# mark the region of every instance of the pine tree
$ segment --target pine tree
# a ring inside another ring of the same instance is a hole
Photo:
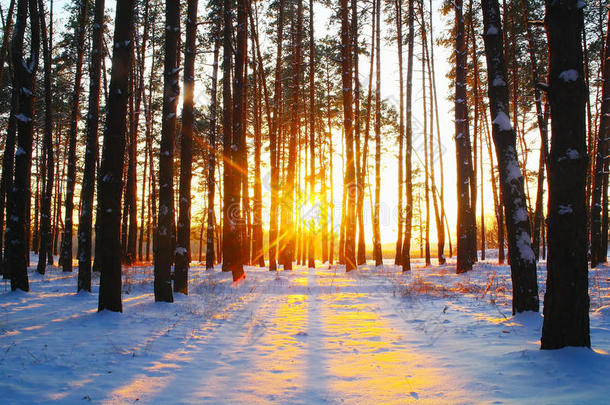
[[[65,210],[64,231],[62,239],[61,256],[60,261],[64,272],[72,272],[72,246],[73,224],[74,198],[74,192],[76,181],[76,148],[78,127],[83,59],[85,48],[84,44],[89,0],[79,0],[79,15],[77,28],[77,32],[75,36],[76,58],[76,70],[74,78],[74,88],[72,92],[68,158],[67,178],[65,196]]]
[[[159,204],[158,225],[155,242],[154,280],[155,301],[173,302],[173,298],[171,282],[171,267],[173,262],[175,241],[174,216],[173,157],[174,149],[174,139],[176,128],[176,115],[179,93],[178,74],[179,70],[178,61],[178,44],[180,32],[180,6],[178,2],[166,0],[164,80],[161,139],[159,161]]]
[[[499,4],[497,0],[482,0],[483,13],[485,50],[487,60],[488,82],[488,93],[492,124],[492,134],[496,150],[506,221],[509,244],[511,272],[513,288],[513,314],[525,311],[539,311],[539,304],[535,257],[531,247],[530,226],[521,171],[516,149],[516,136],[509,117],[509,95],[506,83],[507,73],[503,54],[504,48],[500,18]]]
[[[91,61],[89,71],[89,93],[88,110],[86,124],[86,141],[83,180],[81,195],[81,205],[78,235],[78,257],[79,263],[78,290],[91,291],[91,260],[93,204],[95,181],[95,171],[98,155],[98,137],[101,69],[103,53],[103,25],[105,0],[96,0],[92,32],[92,40]]]
[[[101,178],[98,184],[98,211],[96,239],[105,251],[95,259],[99,261],[100,277],[100,288],[98,310],[107,310],[122,312],[121,291],[121,249],[120,238],[121,200],[122,195],[127,106],[129,95],[129,80],[133,59],[133,37],[135,0],[117,0],[111,74],[107,101],[108,105],[99,174]]]
[[[188,294],[188,272],[190,259],[191,205],[192,152],[192,145],[194,113],[193,109],[195,80],[195,60],[197,21],[197,0],[189,0],[187,4],[186,31],[186,40],[184,54],[184,96],[182,118],[180,185],[179,190],[179,214],[177,230],[177,240],[174,279],[174,291]]]
[[[541,341],[541,349],[555,349],[567,346],[590,346],[587,247],[585,196],[586,171],[588,163],[586,145],[586,89],[584,81],[582,38],[583,13],[581,3],[576,0],[547,1],[545,22],[547,30],[550,60],[549,69],[549,96],[551,116],[551,146],[549,156],[548,247],[547,272],[547,287],[544,299],[544,318]]]
[[[8,198],[7,207],[7,219],[6,239],[7,263],[11,278],[11,290],[20,289],[24,291],[29,291],[29,284],[27,272],[28,250],[27,218],[31,193],[30,187],[32,154],[34,108],[36,77],[36,72],[38,64],[40,43],[40,23],[38,9],[38,4],[36,0],[18,0],[17,11],[14,31],[11,46],[15,90],[19,89],[17,113],[14,117],[17,127],[17,137],[14,168],[14,177]],[[30,45],[28,60],[24,59],[24,40],[29,12]]]

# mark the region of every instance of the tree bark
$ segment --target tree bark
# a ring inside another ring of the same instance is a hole
[[[278,250],[278,220],[277,222],[279,203],[279,176],[278,157],[279,153],[278,144],[278,133],[280,120],[279,111],[282,95],[282,62],[284,15],[284,0],[279,0],[279,6],[277,26],[277,45],[275,75],[273,107],[273,119],[270,124],[269,134],[270,162],[271,171],[270,175],[271,179],[270,224],[269,227],[269,271],[277,271],[277,266],[276,253]]]
[[[65,195],[65,209],[64,232],[62,240],[61,256],[60,260],[64,272],[72,272],[72,246],[73,224],[74,198],[74,192],[76,181],[76,149],[78,126],[80,101],[83,57],[85,48],[84,45],[88,7],[89,2],[85,0],[81,0],[77,32],[75,36],[76,58],[76,71],[74,79],[74,86],[71,103],[71,116],[70,121],[68,159],[66,188]]]
[[[525,311],[539,311],[539,304],[535,257],[531,247],[530,224],[525,198],[523,179],[516,150],[516,137],[509,118],[509,99],[506,67],[503,55],[503,41],[498,0],[484,0],[482,4],[483,8],[484,36],[488,76],[488,92],[492,124],[492,135],[495,145],[505,212],[510,254],[511,276],[513,288],[513,314]]]
[[[11,47],[13,63],[14,84],[19,91],[19,107],[15,116],[17,127],[17,148],[15,153],[14,178],[7,201],[7,225],[6,238],[7,262],[11,277],[11,290],[20,289],[24,291],[29,291],[29,284],[27,271],[28,255],[27,225],[26,220],[28,213],[30,197],[31,163],[33,135],[33,126],[36,74],[39,56],[40,38],[38,4],[36,0],[19,0],[17,6],[16,22]],[[29,9],[30,41],[30,51],[28,59],[24,60],[24,39],[28,15]]]
[[[83,181],[81,195],[81,205],[78,235],[78,258],[79,262],[78,285],[78,290],[91,291],[91,259],[93,202],[94,194],[96,165],[98,157],[98,137],[100,94],[101,64],[103,56],[103,33],[105,0],[96,0],[92,34],[91,62],[89,72],[90,79],[88,109],[86,124],[86,142]]]
[[[174,195],[174,164],[173,160],[176,125],[176,114],[179,94],[178,75],[179,68],[178,63],[178,44],[180,32],[180,2],[166,0],[165,41],[164,82],[161,139],[159,161],[159,206],[154,255],[154,283],[155,301],[173,302],[171,279],[171,267],[174,256]]]
[[[412,140],[413,136],[412,113],[412,91],[413,61],[414,33],[414,1],[409,1],[408,16],[408,43],[407,66],[406,103],[406,132],[405,155],[406,210],[405,215],[405,235],[403,240],[401,266],[403,272],[411,271],[410,255],[413,212],[413,197],[412,174]]]
[[[586,89],[584,81],[582,39],[583,12],[579,2],[575,0],[552,1],[546,0],[546,21],[550,58],[549,79],[549,99],[552,118],[551,123],[552,138],[549,159],[548,246],[547,273],[547,287],[544,299],[544,318],[541,341],[541,349],[554,349],[566,346],[590,346],[587,248],[585,196],[586,171],[588,163],[586,145]]]
[[[184,54],[184,93],[182,115],[182,124],[180,168],[179,203],[179,213],[177,231],[177,243],[175,255],[174,284],[174,292],[180,292],[188,295],[188,273],[191,254],[190,238],[191,226],[191,189],[192,167],[192,145],[194,112],[193,105],[194,101],[195,73],[195,55],[197,27],[197,8],[198,0],[189,0],[187,4],[186,31],[186,38]]]
[[[341,40],[341,58],[342,62],[341,66],[343,97],[343,117],[345,133],[346,151],[346,169],[345,180],[347,196],[346,207],[345,254],[345,261],[346,271],[350,271],[356,269],[355,241],[356,227],[356,222],[355,207],[357,191],[357,186],[355,180],[354,149],[352,77],[352,43],[349,16],[349,12],[347,0],[340,0]]]
[[[121,291],[121,252],[120,237],[121,201],[123,181],[124,155],[126,132],[126,119],[129,84],[129,77],[133,60],[133,49],[132,35],[134,27],[134,0],[117,0],[113,53],[107,115],[104,133],[101,164],[99,174],[102,180],[98,182],[98,214],[96,236],[100,246],[104,246],[104,254],[96,258],[101,272],[98,311],[105,309],[122,312]]]
[[[457,169],[457,198],[458,202],[457,245],[457,263],[456,272],[461,273],[471,270],[474,262],[474,252],[476,240],[473,240],[474,220],[474,214],[472,210],[470,198],[470,186],[472,170],[470,151],[466,81],[466,74],[467,52],[464,27],[464,19],[462,11],[463,4],[462,0],[457,0],[455,4],[456,38],[455,58],[456,62],[455,119],[455,133]]]
[[[605,169],[608,152],[608,138],[610,134],[610,63],[607,62],[610,55],[610,35],[607,29],[601,65],[603,73],[602,82],[602,93],[600,115],[600,119],[599,123],[594,167],[591,212],[591,267],[595,268],[601,263],[605,262],[606,254],[603,250],[603,238],[607,239],[609,235],[602,233],[602,210],[603,200],[602,196],[603,192],[605,179],[607,175]],[[608,27],[610,27],[610,10],[608,16]]]
[[[375,135],[375,196],[373,220],[374,250],[374,255],[375,265],[379,266],[383,264],[383,260],[380,237],[380,204],[381,182],[381,95],[380,91],[381,83],[380,44],[381,1],[377,0],[375,4],[376,30],[375,41],[376,53],[375,51],[376,73],[375,104],[375,123],[374,127]]]
[[[210,270],[214,267],[215,261],[214,238],[214,217],[215,185],[216,143],[217,115],[217,94],[218,72],[218,65],[220,45],[221,27],[222,19],[218,15],[215,24],[217,34],[214,47],[214,59],[212,75],[212,82],[210,92],[211,103],[210,108],[210,126],[208,136],[208,142],[209,146],[208,153],[207,184],[208,191],[207,200],[207,217],[206,240],[206,269]]]

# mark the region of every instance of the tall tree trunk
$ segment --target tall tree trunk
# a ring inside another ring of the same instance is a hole
[[[27,270],[28,257],[27,244],[27,228],[26,224],[31,192],[30,188],[33,133],[33,126],[36,74],[39,56],[40,38],[38,4],[36,0],[18,0],[16,19],[11,47],[13,63],[14,84],[19,91],[19,103],[18,114],[14,117],[17,121],[17,148],[15,153],[14,178],[8,199],[7,208],[7,222],[6,245],[11,247],[7,251],[7,265],[10,270],[11,280],[11,290],[20,289],[24,291],[29,291],[29,284]],[[30,41],[30,52],[27,61],[23,58],[24,39],[28,15],[29,9]]]
[[[404,178],[403,165],[404,125],[404,105],[403,60],[402,7],[402,0],[394,0],[396,29],[396,38],[398,54],[399,95],[399,123],[398,144],[399,148],[398,155],[398,207],[397,212],[398,216],[396,249],[395,260],[395,265],[400,265],[402,257],[403,229],[404,216],[403,191]]]
[[[187,4],[186,31],[186,38],[184,54],[184,93],[182,115],[182,125],[180,166],[179,207],[179,213],[177,231],[177,243],[175,255],[174,284],[174,292],[180,292],[188,295],[188,272],[191,255],[190,237],[191,227],[191,189],[192,167],[192,143],[194,114],[193,110],[195,79],[195,55],[197,27],[197,8],[198,0],[189,0]]]
[[[591,213],[591,268],[597,267],[599,263],[605,263],[606,253],[603,249],[603,239],[608,239],[608,234],[602,232],[602,207],[603,199],[602,197],[605,180],[607,173],[605,170],[608,152],[608,137],[610,137],[610,63],[607,62],[610,55],[610,30],[606,30],[605,48],[602,54],[602,61],[601,65],[603,70],[602,87],[602,97],[600,115],[600,121],[598,131],[593,182]],[[610,27],[610,10],[608,16],[608,27]]]
[[[425,49],[427,41],[425,24],[423,0],[420,0],[419,9],[420,16],[421,50],[421,72],[423,119],[423,133],[424,155],[424,187],[425,213],[425,232],[424,236],[425,256],[425,266],[431,266],[430,244],[429,240],[430,236],[430,201],[429,197],[430,193],[430,163],[428,147],[428,126],[427,122],[428,118],[427,108],[426,81],[426,60]]]
[[[166,0],[164,79],[163,103],[162,116],[162,127],[159,160],[159,206],[154,255],[154,283],[155,301],[173,302],[171,279],[171,268],[174,256],[173,248],[174,244],[174,185],[173,166],[174,140],[176,128],[176,114],[179,94],[178,75],[179,68],[178,63],[178,44],[180,32],[180,2]]]
[[[364,182],[363,175],[364,171],[361,165],[361,147],[360,143],[361,127],[361,122],[359,66],[359,55],[358,20],[359,16],[358,11],[358,0],[351,0],[351,28],[353,63],[354,97],[354,131],[355,153],[356,197],[356,217],[358,228],[357,255],[357,265],[364,264],[366,260],[365,228],[364,223]]]
[[[302,57],[301,53],[302,45],[302,19],[303,9],[302,0],[297,0],[296,25],[294,39],[292,60],[293,68],[293,84],[291,90],[292,96],[291,105],[290,136],[288,148],[289,149],[284,187],[283,205],[281,214],[282,232],[282,236],[285,241],[280,243],[280,255],[285,270],[292,270],[292,263],[294,259],[296,239],[294,216],[295,180],[297,156],[297,149],[299,141],[300,109],[299,104],[301,69],[301,63]]]
[[[471,269],[474,261],[474,252],[476,240],[473,240],[474,220],[474,214],[471,207],[470,188],[472,169],[470,151],[466,81],[466,75],[467,51],[464,28],[464,19],[462,11],[463,4],[462,0],[457,0],[455,4],[456,38],[455,58],[456,62],[455,119],[455,133],[457,169],[458,228],[457,235],[457,273],[462,273]]]
[[[546,0],[546,24],[550,57],[549,80],[550,89],[549,96],[552,119],[551,124],[552,135],[549,159],[549,183],[547,287],[544,299],[544,318],[541,341],[541,349],[554,349],[566,346],[590,346],[587,247],[585,197],[585,187],[587,164],[585,117],[586,91],[583,74],[582,33],[583,15],[581,4],[575,0],[554,1]]]
[[[376,146],[375,153],[375,195],[373,224],[374,246],[374,258],[376,266],[383,265],[383,259],[381,247],[380,232],[380,204],[381,182],[381,98],[380,91],[381,83],[380,44],[380,28],[381,6],[381,1],[377,0],[375,5],[376,27],[375,44],[376,50],[375,54],[376,68],[375,108],[375,142]]]
[[[279,151],[278,136],[279,124],[281,120],[279,114],[279,110],[282,97],[282,62],[283,38],[284,16],[284,0],[279,0],[279,6],[277,26],[277,37],[276,39],[277,45],[275,75],[273,109],[273,119],[270,124],[269,135],[270,161],[271,171],[271,190],[270,213],[269,238],[269,270],[273,271],[277,270],[276,252],[278,251],[279,242],[278,235],[278,224],[279,188],[279,176],[278,157]]]
[[[39,0],[39,7],[41,36],[43,48],[44,66],[44,87],[45,109],[43,145],[43,162],[42,175],[43,189],[41,205],[40,230],[40,249],[38,259],[37,272],[40,274],[45,274],[47,262],[47,256],[51,249],[51,203],[53,187],[54,174],[53,143],[53,111],[51,87],[51,59],[52,39],[50,35],[47,31],[45,14],[43,1]]]
[[[405,225],[405,235],[403,240],[401,264],[403,273],[411,270],[410,256],[413,212],[413,197],[412,174],[412,147],[413,143],[412,106],[412,91],[413,61],[414,33],[414,1],[409,1],[408,16],[408,45],[407,68],[406,105],[406,132],[405,155],[405,180],[406,202]]]
[[[530,226],[521,171],[516,150],[516,137],[509,118],[509,99],[506,67],[503,55],[503,41],[498,0],[483,0],[484,36],[488,75],[488,93],[492,124],[492,133],[495,146],[504,205],[509,245],[512,284],[513,288],[513,314],[525,311],[539,311],[539,304],[535,257],[531,247]]]
[[[212,75],[212,82],[210,92],[211,103],[210,108],[210,126],[208,136],[208,152],[207,185],[208,189],[207,200],[207,218],[206,241],[206,269],[213,269],[215,261],[214,240],[214,217],[215,185],[216,143],[217,115],[217,94],[218,72],[218,64],[220,47],[221,25],[222,21],[219,15],[215,22],[217,34],[214,47],[214,59]]]
[[[314,28],[314,15],[313,0],[309,0],[310,19],[309,30],[309,51],[310,55],[309,78],[309,131],[310,163],[309,183],[310,191],[310,206],[313,207],[315,203],[315,140],[316,128],[315,121],[316,117],[315,102],[315,55]],[[310,214],[311,217],[309,226],[308,255],[308,268],[315,268],[315,241],[314,237],[315,229],[315,221],[314,216]],[[355,9],[356,0],[353,0]],[[363,229],[360,230],[363,234]]]
[[[341,66],[343,97],[343,117],[345,133],[346,151],[346,169],[345,182],[347,189],[345,245],[345,261],[346,271],[350,271],[356,268],[355,244],[356,224],[355,208],[357,189],[355,178],[354,151],[353,111],[352,76],[352,43],[349,16],[349,12],[347,0],[340,0],[341,40],[341,56],[342,62]]]
[[[104,254],[97,258],[101,274],[98,311],[105,309],[122,312],[121,291],[121,250],[120,239],[121,199],[123,182],[124,154],[126,135],[126,122],[129,82],[129,77],[133,60],[133,37],[135,0],[117,0],[116,9],[113,55],[106,121],[104,133],[101,164],[99,174],[102,180],[98,182],[98,213],[96,238],[104,248]]]
[[[144,115],[145,121],[148,117],[148,110],[146,104],[146,96],[144,93],[144,77],[145,67],[144,63],[146,51],[146,46],[148,38],[149,23],[149,17],[150,1],[146,0],[144,7],[144,26],[142,38],[142,44],[140,48],[140,57],[139,55],[140,65],[138,91],[137,101],[136,105],[137,109],[135,127],[136,125],[136,134],[139,123],[140,101],[144,104]],[[144,169],[142,174],[140,218],[140,230],[137,251],[137,256],[139,261],[143,261],[143,243],[145,227],[144,225],[145,217],[145,208],[147,205],[145,201],[148,164],[147,141],[145,138],[144,159]],[[133,220],[130,224],[130,238],[128,243],[131,248],[132,236],[133,231],[133,242],[135,245],[135,236],[138,230],[135,224],[137,219],[134,214]],[[135,261],[135,249],[133,253]],[[137,199],[134,195],[134,201]],[[134,210],[136,209],[134,203]]]
[[[98,137],[100,94],[101,64],[103,56],[103,25],[105,0],[96,0],[92,33],[93,37],[92,41],[91,60],[89,72],[89,93],[88,110],[86,124],[86,142],[83,181],[81,195],[81,205],[78,235],[78,258],[79,262],[78,285],[78,290],[91,291],[91,260],[93,204],[95,181],[95,172],[98,155]]]
[[[88,0],[80,0],[80,6],[78,28],[75,36],[76,58],[76,71],[74,79],[74,86],[71,103],[71,112],[69,136],[68,165],[65,198],[65,209],[64,232],[62,241],[61,256],[60,260],[64,272],[72,272],[72,245],[73,223],[74,199],[74,192],[76,180],[76,148],[81,90],[82,64],[85,49],[84,44],[88,7]]]
[[[241,224],[240,199],[241,179],[239,171],[235,166],[239,164],[241,141],[241,136],[243,132],[242,117],[244,81],[243,72],[245,61],[245,44],[247,31],[245,16],[241,16],[244,0],[240,0],[238,7],[238,26],[237,41],[235,49],[232,44],[232,37],[233,27],[231,15],[232,11],[230,1],[224,0],[223,65],[223,105],[224,157],[225,161],[224,172],[223,239],[223,271],[231,271],[235,282],[244,277],[241,247],[240,229]],[[231,94],[231,79],[232,55],[235,51],[235,66],[233,94]]]

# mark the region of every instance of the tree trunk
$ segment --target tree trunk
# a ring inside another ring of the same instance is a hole
[[[350,271],[356,269],[355,243],[356,223],[355,207],[357,190],[355,179],[354,150],[353,117],[353,110],[352,105],[353,101],[352,88],[352,43],[349,19],[349,12],[347,0],[340,0],[341,40],[341,58],[342,62],[341,66],[343,97],[343,117],[345,133],[346,151],[346,169],[345,180],[347,196],[346,209],[345,252],[345,261],[346,271]]]
[[[71,114],[69,136],[69,140],[67,177],[65,197],[65,209],[64,232],[62,241],[61,256],[60,260],[64,272],[72,272],[72,245],[73,223],[74,199],[74,192],[76,180],[76,148],[81,90],[82,64],[85,49],[84,44],[88,7],[89,2],[85,0],[81,0],[78,26],[77,31],[75,36],[76,40],[75,44],[77,56],[75,61],[76,65],[76,71],[74,79],[74,86],[71,103]]]
[[[134,27],[134,0],[117,0],[116,11],[113,54],[107,115],[104,133],[101,164],[99,174],[102,180],[98,182],[98,213],[96,237],[100,245],[105,247],[104,254],[97,258],[101,274],[98,311],[105,309],[122,312],[121,291],[121,258],[120,231],[122,186],[126,132],[126,118],[128,97],[129,77],[133,60],[133,48],[132,35]]]
[[[154,254],[154,283],[155,301],[173,302],[171,279],[171,268],[174,256],[173,248],[174,244],[174,185],[173,166],[174,140],[176,128],[176,113],[179,94],[178,75],[178,44],[180,32],[180,6],[178,2],[167,0],[166,5],[164,79],[162,119],[162,126],[159,161],[159,200],[158,223],[156,234]]]
[[[547,288],[544,299],[544,319],[541,341],[541,349],[554,349],[566,346],[590,346],[587,247],[585,199],[585,187],[587,164],[585,117],[586,91],[583,72],[582,37],[583,11],[576,0],[557,2],[546,1],[546,23],[550,58],[549,81],[550,89],[549,96],[552,119],[551,124],[552,136],[549,160],[548,245],[547,276]]]
[[[210,108],[210,125],[208,137],[208,142],[209,146],[208,153],[207,184],[208,189],[207,202],[207,218],[206,241],[206,269],[211,270],[214,266],[215,262],[214,239],[214,217],[215,185],[216,143],[217,115],[217,94],[218,72],[218,63],[220,46],[221,22],[223,22],[218,15],[215,24],[217,34],[214,47],[214,59],[212,75],[212,82],[210,92],[211,103]]]
[[[270,162],[271,171],[270,175],[271,179],[270,223],[269,228],[269,271],[277,271],[276,253],[278,250],[278,225],[279,189],[278,144],[277,137],[280,121],[279,110],[282,97],[282,60],[284,16],[284,0],[279,0],[279,6],[277,27],[277,46],[274,89],[273,110],[273,119],[270,124],[269,134]]]
[[[470,186],[472,170],[470,151],[466,81],[466,65],[467,53],[464,28],[464,18],[462,12],[462,0],[457,0],[455,4],[456,38],[455,58],[456,62],[455,119],[455,132],[457,171],[457,198],[458,202],[457,247],[457,273],[462,273],[472,269],[474,258],[474,252],[476,240],[473,240],[474,220],[474,214],[472,210],[470,198]]]
[[[244,81],[243,73],[245,62],[245,45],[247,29],[245,17],[240,14],[245,13],[243,0],[238,5],[238,16],[237,41],[235,49],[232,44],[232,37],[233,27],[231,15],[231,1],[224,0],[223,65],[223,118],[224,146],[223,150],[225,162],[224,173],[223,236],[223,271],[231,271],[235,282],[244,277],[241,247],[240,227],[241,223],[240,201],[241,177],[238,169],[241,144],[241,137],[243,133],[242,120]],[[235,55],[235,66],[233,96],[231,93],[231,58],[233,51]]]
[[[413,136],[412,113],[412,87],[413,65],[414,29],[414,1],[409,1],[408,16],[408,45],[407,68],[406,103],[406,133],[405,156],[406,209],[405,216],[405,235],[403,240],[401,264],[403,273],[411,270],[410,255],[413,212],[413,196],[412,173],[412,143]]]
[[[512,284],[513,288],[513,314],[525,311],[539,311],[539,304],[535,257],[531,247],[530,224],[525,199],[522,175],[516,150],[516,137],[509,118],[509,96],[506,81],[507,75],[503,52],[503,41],[498,0],[484,0],[482,4],[484,21],[484,36],[488,75],[488,93],[492,124],[492,134],[495,146],[504,205],[509,245]]]
[[[309,184],[310,190],[310,206],[312,210],[315,203],[315,138],[316,131],[315,120],[316,116],[315,105],[315,53],[314,30],[314,15],[313,0],[309,0],[310,21],[309,28],[309,50],[310,54],[309,79],[309,132],[310,162]],[[313,213],[308,213],[310,216],[308,250],[307,254],[308,258],[308,268],[315,268],[315,242],[314,238],[315,228],[315,219]],[[357,0],[353,0],[354,8]],[[363,228],[360,232],[363,233]]]
[[[31,192],[30,188],[33,133],[34,101],[35,97],[36,72],[39,56],[40,39],[38,5],[37,0],[19,0],[17,6],[16,22],[11,47],[13,63],[14,85],[19,91],[19,106],[15,117],[17,126],[17,148],[15,153],[14,178],[8,197],[7,208],[7,222],[6,245],[11,247],[7,251],[7,264],[11,277],[11,290],[20,289],[24,291],[29,291],[29,284],[27,270],[28,257],[27,244],[27,227],[26,220],[28,213]],[[30,38],[30,52],[28,60],[24,59],[23,48],[28,15],[29,8]]]
[[[46,274],[47,256],[51,249],[51,203],[53,187],[54,174],[53,141],[53,112],[51,86],[51,59],[52,39],[47,31],[45,14],[43,1],[39,0],[39,9],[44,62],[44,87],[45,109],[43,145],[43,156],[42,171],[43,180],[40,223],[40,247],[38,259],[37,272],[40,274]]]
[[[296,33],[294,38],[292,61],[293,65],[293,76],[291,92],[292,96],[291,105],[290,136],[288,148],[288,156],[286,174],[284,185],[283,207],[281,212],[282,234],[284,241],[280,243],[280,256],[285,270],[292,270],[292,263],[295,258],[296,237],[294,219],[295,180],[297,156],[297,149],[299,141],[300,110],[299,103],[301,70],[302,54],[301,56],[302,42],[302,19],[303,9],[302,0],[297,0]]]
[[[383,260],[380,237],[380,204],[381,182],[381,101],[380,88],[381,84],[380,43],[380,31],[381,1],[377,0],[375,4],[376,29],[375,42],[376,51],[375,55],[376,67],[375,109],[375,142],[376,146],[375,153],[375,197],[373,221],[374,249],[374,255],[375,265],[379,266],[383,264]]]
[[[195,80],[194,82],[197,15],[197,0],[189,0],[187,4],[186,31],[186,38],[184,54],[184,93],[182,115],[182,125],[180,166],[179,207],[179,213],[177,231],[177,243],[175,255],[174,284],[174,292],[180,292],[188,295],[188,273],[191,254],[190,240],[191,224],[191,189],[192,167],[192,144],[194,115],[193,110]]]
[[[81,206],[78,235],[78,257],[79,263],[78,290],[91,291],[91,257],[92,235],[92,221],[96,163],[98,158],[98,137],[101,69],[101,63],[103,56],[103,26],[105,0],[96,0],[92,33],[93,37],[92,41],[91,60],[89,75],[90,76],[88,110],[86,124],[86,143],[84,169],[81,196]]]
[[[605,262],[606,253],[603,249],[603,239],[607,239],[609,235],[602,233],[602,208],[603,200],[602,196],[604,187],[605,179],[607,175],[605,168],[608,157],[608,138],[610,135],[610,64],[607,59],[610,55],[610,35],[607,29],[601,66],[603,71],[602,86],[602,97],[600,115],[600,121],[598,131],[593,180],[592,202],[591,209],[591,267],[594,268],[599,264]],[[608,27],[610,27],[610,10],[608,16]]]
[[[395,260],[395,265],[400,265],[402,257],[403,229],[404,206],[403,201],[403,186],[404,182],[403,161],[404,127],[404,100],[403,65],[403,59],[402,8],[402,0],[394,0],[396,27],[396,38],[398,54],[399,95],[399,124],[398,143],[399,147],[398,162],[398,207],[397,212],[398,216],[396,249]]]

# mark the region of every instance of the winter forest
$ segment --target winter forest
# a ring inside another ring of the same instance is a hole
[[[610,267],[608,263],[608,192],[610,119],[610,4],[601,0],[0,0],[0,168],[0,396],[10,403],[400,403],[606,403],[610,394]]]

